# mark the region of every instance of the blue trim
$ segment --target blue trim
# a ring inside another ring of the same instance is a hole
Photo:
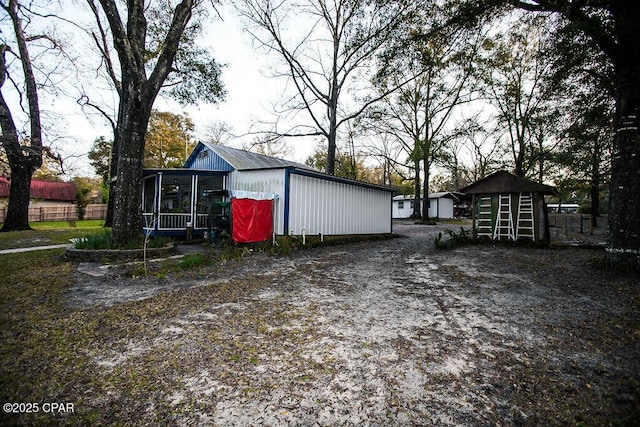
[[[345,178],[338,177],[319,172],[315,172],[310,170],[305,170],[293,168],[289,168],[286,170],[299,175],[306,176],[334,182],[342,183],[381,191],[386,191],[392,193],[397,193],[397,190],[392,188],[349,179]]]
[[[150,237],[160,236],[175,237],[186,237],[186,230],[152,230],[150,233]],[[206,230],[202,229],[194,229],[192,235],[195,237],[199,237],[203,236]]]
[[[225,171],[218,171],[195,169],[148,169],[144,168],[143,171],[143,176],[150,176],[154,174],[160,174],[175,176],[191,176],[195,175],[202,176],[223,176],[228,175],[229,172]]]
[[[198,170],[223,171],[232,171],[236,168],[213,150],[215,149],[200,141],[183,165],[184,168]],[[208,151],[207,156],[200,158],[199,154],[206,150]]]
[[[289,221],[290,199],[290,173],[296,170],[293,168],[285,168],[284,187],[284,210],[283,214],[284,214],[283,234],[288,236],[289,232]]]

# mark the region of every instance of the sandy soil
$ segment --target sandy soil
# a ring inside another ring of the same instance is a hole
[[[197,305],[180,315],[164,318],[152,335],[133,337],[124,349],[106,344],[91,350],[96,366],[104,375],[154,354],[177,360],[179,366],[167,370],[174,386],[167,392],[149,396],[148,402],[140,402],[131,423],[163,421],[180,425],[546,425],[630,423],[640,414],[640,290],[637,277],[613,274],[597,266],[603,252],[573,248],[545,249],[506,246],[474,245],[447,251],[435,251],[432,238],[448,226],[422,226],[404,223],[395,225],[396,239],[302,250],[286,257],[255,254],[192,278],[131,279],[117,269],[98,269],[96,265],[81,264],[70,300],[75,307],[108,306],[134,300],[145,300],[160,292],[182,291],[249,278],[260,283],[256,290],[232,302]],[[122,401],[126,396],[110,396],[112,402]]]

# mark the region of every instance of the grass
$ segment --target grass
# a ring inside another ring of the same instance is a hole
[[[69,243],[69,239],[83,237],[91,234],[95,234],[104,230],[103,226],[104,220],[84,220],[76,222],[76,227],[71,227],[68,222],[64,221],[32,223],[31,226],[34,230],[7,232],[0,233],[0,249],[7,249],[62,244]]]
[[[69,295],[76,280],[74,264],[59,259],[64,249],[0,255],[0,382],[0,402],[65,402],[74,404],[76,413],[51,415],[44,412],[16,415],[0,412],[0,425],[101,425],[114,420],[128,420],[140,424],[150,397],[167,395],[180,386],[175,379],[186,369],[171,342],[133,357],[110,370],[96,365],[96,355],[126,354],[131,343],[144,342],[145,337],[158,335],[158,326],[167,317],[175,317],[194,310],[200,311],[217,304],[236,301],[247,293],[263,285],[263,281],[254,278],[175,292],[163,293],[142,301],[134,301],[110,307],[81,309],[70,306]],[[204,263],[205,257],[194,255],[185,258],[179,268],[189,268]],[[166,421],[172,414],[173,408],[167,403],[155,412]],[[165,424],[162,418],[150,424]],[[248,357],[258,357],[249,352]]]

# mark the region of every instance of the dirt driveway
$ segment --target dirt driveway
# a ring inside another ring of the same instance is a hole
[[[111,408],[111,416],[103,414],[102,422],[165,423],[184,425],[354,425],[601,425],[613,422],[632,423],[640,413],[640,288],[635,277],[613,274],[596,266],[603,253],[593,250],[473,246],[447,251],[434,250],[433,235],[447,227],[400,224],[394,226],[401,238],[298,251],[290,256],[277,257],[255,254],[208,277],[162,280],[152,283],[134,281],[115,283],[113,277],[92,278],[83,272],[70,298],[75,306],[122,304],[125,299],[147,299],[155,292],[172,290],[177,305],[183,293],[199,292],[194,304],[157,322],[150,333],[134,335],[122,346],[100,343],[89,350],[101,376],[145,363],[144,372],[162,379],[163,386],[144,393],[142,402],[116,387],[103,399],[83,402],[96,408]],[[229,286],[249,279],[255,286],[236,300],[219,303],[206,298],[207,288]]]

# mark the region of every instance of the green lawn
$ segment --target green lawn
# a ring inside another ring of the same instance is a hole
[[[82,237],[100,232],[103,228],[104,220],[84,220],[82,221],[77,221],[75,227],[70,226],[68,222],[64,221],[48,222],[37,222],[31,223],[32,231],[0,232],[0,249],[8,249],[49,245],[69,243],[69,239],[73,238]]]

